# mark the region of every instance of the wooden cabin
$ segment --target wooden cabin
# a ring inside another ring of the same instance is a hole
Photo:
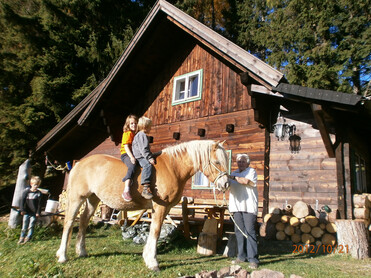
[[[165,1],[159,0],[150,12],[131,42],[105,79],[78,105],[37,144],[36,153],[47,152],[48,156],[61,162],[79,160],[87,156],[98,153],[109,154],[118,157],[124,121],[129,114],[146,115],[153,120],[151,150],[155,152],[173,144],[196,139],[226,140],[226,148],[230,154],[232,171],[237,168],[235,160],[237,153],[248,153],[251,159],[251,164],[258,172],[259,209],[260,215],[271,208],[302,199],[312,205],[328,205],[335,209],[341,204],[344,193],[339,174],[350,169],[339,169],[338,163],[344,156],[339,157],[327,149],[329,145],[336,150],[339,143],[338,137],[334,138],[333,131],[326,129],[323,122],[318,123],[315,118],[323,112],[307,108],[327,105],[340,106],[333,100],[317,102],[314,96],[302,99],[294,92],[288,92],[291,85],[285,83],[283,74]],[[296,125],[296,131],[301,137],[301,151],[295,155],[290,152],[288,140],[278,142],[272,132],[279,110],[285,106],[282,114]],[[193,198],[200,203],[214,203],[213,191],[208,181],[198,174],[186,184],[184,195]],[[352,95],[353,102],[344,104],[348,110],[356,108],[361,99]],[[330,142],[334,139],[338,140],[335,147]],[[328,138],[321,133],[324,128]],[[369,153],[369,145],[366,141],[366,147]],[[369,166],[369,155],[366,160]]]

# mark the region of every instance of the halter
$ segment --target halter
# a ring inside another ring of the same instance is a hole
[[[218,180],[222,177],[226,175],[228,175],[228,173],[224,171],[224,172],[219,169],[211,160],[211,155],[209,151],[209,163],[203,167],[202,173],[203,172],[204,172],[206,168],[210,166],[210,165],[214,167],[218,172],[219,173],[215,179],[214,179],[213,183],[216,185]]]

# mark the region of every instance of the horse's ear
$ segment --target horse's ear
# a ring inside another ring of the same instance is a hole
[[[213,148],[215,150],[217,150],[220,143],[220,141],[218,141],[214,143]]]
[[[219,144],[222,146],[223,146],[223,144],[227,141],[225,140]]]

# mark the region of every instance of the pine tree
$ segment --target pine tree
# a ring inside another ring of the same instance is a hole
[[[289,0],[281,1],[277,0],[263,1],[238,1],[237,8],[239,20],[238,25],[238,43],[283,72],[290,83],[311,87],[335,90],[360,94],[364,91],[370,78],[371,37],[370,24],[370,0],[355,1],[345,0],[335,1],[331,0],[321,1]]]
[[[16,173],[16,169],[28,156],[28,152],[35,147],[37,141],[57,123],[102,81],[124,49],[152,6],[154,1],[81,0],[77,1],[57,0],[0,0],[0,102],[2,109],[0,113],[0,169],[1,183],[7,183]]]

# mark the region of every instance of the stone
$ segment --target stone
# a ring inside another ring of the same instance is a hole
[[[280,272],[267,269],[263,269],[261,270],[253,271],[251,274],[251,278],[284,278],[284,274]]]

